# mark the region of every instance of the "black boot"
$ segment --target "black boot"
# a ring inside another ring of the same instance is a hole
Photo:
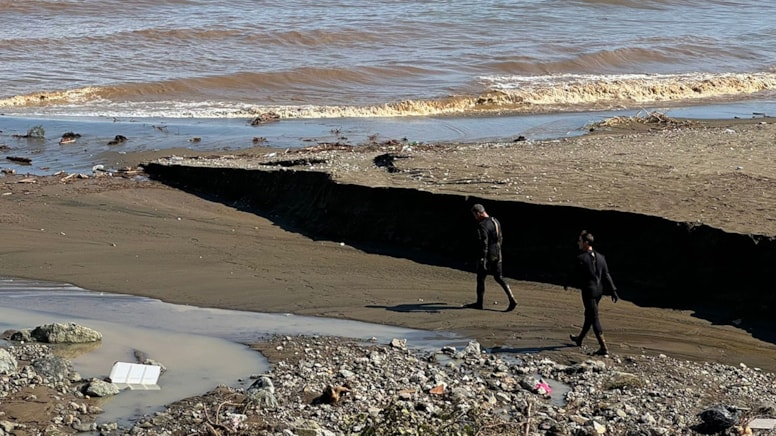
[[[483,308],[484,296],[484,290],[477,289],[477,301],[472,303],[466,304],[462,307],[482,310]]]
[[[603,335],[602,333],[598,335],[597,334],[597,338],[599,343],[599,349],[594,353],[595,355],[604,356],[608,356],[608,349]]]
[[[517,306],[517,302],[509,286],[505,284],[504,289],[504,290],[506,294],[509,301],[509,305],[505,312],[510,312],[514,310]]]
[[[583,338],[580,336],[575,336],[570,334],[569,337],[572,342],[578,347],[580,347],[582,343]]]

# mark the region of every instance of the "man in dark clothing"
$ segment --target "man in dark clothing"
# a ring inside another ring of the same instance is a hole
[[[611,295],[612,301],[616,303],[619,299],[615,285],[609,272],[605,257],[593,248],[594,239],[593,235],[583,230],[578,239],[578,246],[580,250],[569,278],[572,286],[580,289],[584,308],[584,324],[578,336],[570,335],[570,339],[579,347],[582,343],[584,338],[591,327],[592,327],[599,344],[599,348],[595,355],[607,355],[608,351],[598,313],[598,304],[605,290]],[[563,288],[568,289],[568,285]]]
[[[518,306],[509,286],[503,278],[501,248],[503,238],[499,221],[487,214],[484,207],[480,204],[474,204],[471,211],[477,223],[477,231],[479,242],[479,257],[477,265],[477,302],[465,305],[470,308],[483,309],[483,304],[485,288],[485,278],[490,274],[503,289],[507,296],[509,303],[506,313],[512,311]]]

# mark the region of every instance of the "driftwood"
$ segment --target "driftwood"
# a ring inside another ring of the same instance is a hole
[[[6,159],[17,163],[27,165],[31,165],[32,160],[30,158],[13,156],[7,156]]]
[[[643,113],[643,111],[638,114],[630,117],[622,116],[617,116],[603,120],[594,124],[593,127],[619,127],[634,124],[654,125],[674,127],[682,127],[697,124],[697,122],[689,120],[680,120],[669,117],[662,113],[656,111]]]
[[[59,144],[61,145],[66,144],[75,143],[77,138],[81,137],[81,135],[77,133],[71,132],[67,132],[62,135],[60,141],[59,139]]]
[[[272,112],[268,112],[260,115],[254,118],[250,123],[251,126],[257,126],[281,120],[280,119],[280,115],[276,113]]]
[[[106,145],[117,145],[125,142],[129,139],[128,138],[122,135],[116,135],[113,140],[109,141]]]

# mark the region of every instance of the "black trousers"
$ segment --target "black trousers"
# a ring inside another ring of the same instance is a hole
[[[488,275],[492,275],[497,283],[501,286],[510,302],[514,302],[514,297],[509,286],[503,278],[502,265],[501,260],[496,262],[489,262],[485,265],[478,265],[477,274],[477,286],[476,290],[477,296],[477,304],[481,306],[484,302],[485,282]]]
[[[599,338],[603,332],[598,311],[598,304],[602,298],[602,294],[583,291],[582,294],[582,298],[584,309],[584,324],[579,336],[580,340],[585,337],[591,326],[597,338]]]

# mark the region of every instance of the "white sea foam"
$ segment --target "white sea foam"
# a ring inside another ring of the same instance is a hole
[[[88,87],[57,92],[44,92],[0,99],[0,106],[12,114],[42,116],[48,115],[95,116],[120,118],[135,117],[190,118],[249,118],[272,112],[284,119],[357,118],[488,114],[507,112],[515,113],[612,109],[637,104],[642,105],[679,102],[691,104],[699,101],[712,102],[716,99],[730,98],[745,99],[749,96],[776,92],[776,73],[768,72],[751,73],[695,73],[662,75],[658,74],[585,75],[571,74],[532,76],[506,75],[484,76],[479,78],[485,89],[481,94],[425,99],[407,100],[369,105],[273,105],[251,104],[241,101],[187,101],[183,100],[113,101],[106,97],[117,93],[116,88]]]

